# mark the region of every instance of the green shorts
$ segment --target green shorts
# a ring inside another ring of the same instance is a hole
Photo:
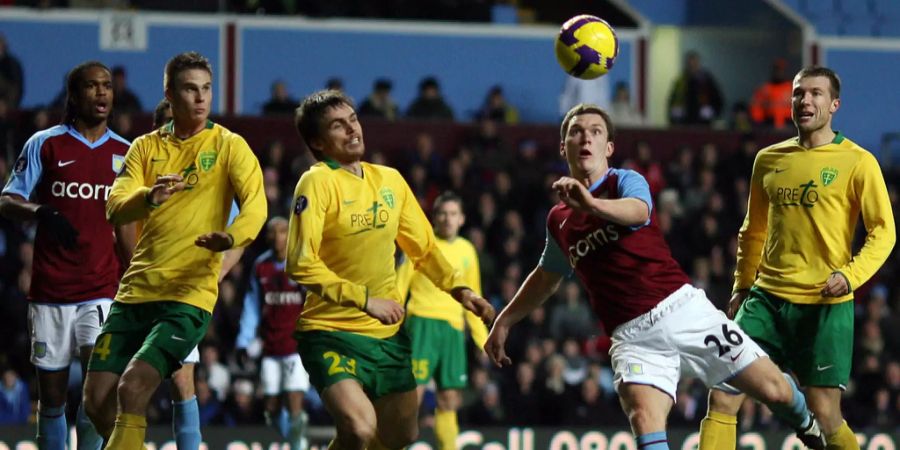
[[[405,325],[412,341],[412,360],[413,374],[417,383],[421,385],[425,384],[434,376],[438,389],[461,389],[467,386],[467,365],[464,333],[442,320],[411,316],[406,319]]]
[[[132,304],[117,302],[113,303],[108,317],[97,339],[88,367],[88,371],[105,371],[122,374],[132,358],[136,358],[146,362],[158,370],[162,378],[167,378],[180,367],[182,362],[204,337],[212,315],[203,309],[184,303],[172,301],[159,301],[154,302]]]
[[[326,331],[313,331],[297,332],[293,335],[298,341],[298,350],[303,364],[309,374],[311,383],[319,393],[323,393],[329,386],[345,379],[355,379],[360,383],[368,396],[373,400],[391,393],[411,391],[417,387],[412,376],[409,339],[401,326],[401,331],[386,340],[348,332]]]
[[[754,286],[735,317],[735,322],[768,353],[771,359],[779,366],[794,373],[802,386],[833,387],[846,388],[850,375],[853,347],[854,319],[854,302],[850,301],[836,304],[794,304]]]

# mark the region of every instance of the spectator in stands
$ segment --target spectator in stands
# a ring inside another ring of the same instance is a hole
[[[342,79],[338,77],[332,77],[326,80],[325,89],[330,90],[334,90],[344,92],[344,84]]]
[[[358,113],[360,117],[376,117],[392,121],[396,120],[399,116],[399,107],[391,96],[392,86],[392,80],[385,78],[380,78],[375,81],[372,93],[361,103]]]
[[[445,101],[441,93],[439,83],[435,77],[430,76],[421,80],[419,87],[419,94],[410,105],[407,111],[407,117],[415,119],[438,120],[454,120],[454,115],[453,110]]]
[[[141,103],[137,96],[127,87],[127,76],[126,69],[122,66],[116,66],[112,68],[112,79],[114,95],[113,100],[114,103],[113,108],[116,114],[139,112],[143,110]]]
[[[8,44],[4,35],[0,34],[0,99],[5,99],[12,108],[17,109],[19,106],[23,95],[24,85],[24,79],[22,66],[18,58],[13,55],[9,52]]]
[[[0,425],[6,426],[13,425],[23,425],[28,423],[31,413],[31,404],[28,387],[19,377],[17,373],[11,369],[7,369],[3,371],[2,380],[0,380]]]
[[[610,114],[617,119],[617,123],[623,127],[627,128],[642,125],[644,121],[643,117],[640,112],[636,109],[631,99],[631,93],[628,84],[623,81],[618,81],[615,86],[613,100],[610,107]]]
[[[568,75],[565,79],[565,84],[559,98],[559,116],[562,117],[573,107],[581,103],[588,103],[597,105],[604,109],[608,109],[611,105],[611,97],[608,77],[602,77],[591,80],[580,79]]]
[[[517,365],[515,382],[508,384],[503,396],[505,410],[515,412],[509,416],[509,424],[515,426],[532,426],[540,422],[541,416],[540,394],[536,385],[536,370],[533,364],[526,361]]]
[[[709,124],[718,119],[722,111],[723,103],[722,95],[715,77],[705,68],[701,64],[701,59],[698,53],[693,50],[686,54],[684,70],[674,82],[669,96],[668,105],[670,123],[682,125]]]
[[[283,80],[275,80],[271,86],[270,92],[271,98],[264,104],[262,112],[264,116],[288,116],[292,115],[299,104],[297,100],[291,97],[288,92],[286,85]]]
[[[519,120],[519,112],[515,107],[508,103],[503,93],[502,87],[499,84],[491,87],[478,114],[478,118],[491,120],[497,123],[504,124],[516,124]]]
[[[791,120],[791,103],[792,81],[786,72],[786,61],[779,57],[773,64],[770,78],[763,84],[756,89],[750,104],[750,114],[754,123],[758,125],[765,125],[780,129],[789,124]]]
[[[554,304],[550,310],[549,319],[549,335],[557,341],[562,341],[570,338],[581,341],[596,332],[595,321],[592,311],[582,296],[581,289],[576,281],[567,281],[562,291],[562,301]]]

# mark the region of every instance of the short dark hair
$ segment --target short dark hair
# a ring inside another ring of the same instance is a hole
[[[596,105],[587,103],[581,103],[570,109],[566,114],[562,121],[560,129],[560,136],[561,140],[565,140],[569,127],[569,123],[574,116],[586,114],[599,114],[603,119],[607,127],[608,137],[608,141],[612,142],[616,135],[615,127],[608,113],[600,107]]]
[[[320,90],[306,97],[295,111],[294,123],[297,130],[301,137],[304,141],[315,159],[320,161],[325,158],[321,151],[317,150],[313,147],[312,142],[320,137],[321,133],[321,122],[325,114],[328,109],[342,105],[346,105],[352,108],[354,107],[352,100],[341,91],[333,90]]]
[[[812,77],[825,77],[829,79],[831,87],[830,92],[834,100],[840,98],[841,82],[839,77],[836,72],[829,68],[821,66],[809,66],[800,70],[795,77],[796,79],[800,79]]]
[[[192,51],[182,53],[175,56],[166,63],[164,75],[164,89],[168,90],[172,85],[179,74],[184,71],[194,69],[199,69],[207,71],[212,78],[213,73],[211,65],[208,59],[197,52]]]
[[[76,103],[80,85],[85,81],[86,72],[92,68],[101,68],[110,74],[110,69],[104,64],[98,61],[93,60],[84,62],[75,67],[69,71],[66,77],[66,97],[62,122],[64,124],[70,124],[75,120],[77,111],[75,104]]]
[[[439,208],[445,203],[450,202],[455,202],[459,205],[462,210],[463,206],[463,202],[462,198],[453,191],[449,190],[442,192],[439,196],[435,198],[432,209],[432,213],[436,214]]]
[[[166,113],[170,111],[171,105],[167,99],[163,98],[158,104],[154,110],[153,119],[153,129],[159,128],[164,125],[164,121],[166,117]]]

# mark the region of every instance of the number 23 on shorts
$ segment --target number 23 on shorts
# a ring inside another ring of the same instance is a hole
[[[328,376],[340,373],[348,373],[355,376],[356,374],[356,360],[339,354],[333,351],[328,351],[323,354],[323,359],[329,361],[330,365],[328,371]]]

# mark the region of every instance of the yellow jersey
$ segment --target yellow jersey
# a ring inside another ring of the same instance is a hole
[[[747,215],[739,234],[734,290],[747,289],[754,284],[793,303],[812,304],[833,304],[852,300],[852,294],[839,297],[822,297],[820,292],[831,273],[838,272],[845,276],[852,291],[871,277],[887,259],[896,240],[895,224],[887,189],[878,163],[873,155],[838,132],[833,142],[811,149],[803,148],[795,138],[764,148],[756,157],[751,178]],[[851,246],[860,213],[867,233],[864,245],[855,256]]]
[[[297,323],[298,331],[319,330],[352,332],[378,338],[390,337],[398,331],[400,324],[385,325],[365,312],[367,298],[374,297],[403,302],[396,283],[394,256],[397,244],[412,260],[417,268],[443,290],[466,286],[462,277],[448,262],[437,247],[432,228],[413,193],[398,171],[388,167],[361,162],[363,177],[353,174],[332,161],[318,162],[300,177],[294,196],[294,209],[290,222],[285,272],[308,290],[305,304]]]
[[[219,125],[209,122],[203,131],[184,140],[174,137],[171,123],[135,140],[126,155],[123,168],[113,184],[106,207],[107,219],[114,223],[141,221],[138,239],[130,265],[121,281],[116,300],[126,303],[141,303],[157,301],[176,301],[191,304],[212,313],[218,294],[218,278],[223,255],[195,245],[195,240],[201,235],[216,231],[227,231],[234,239],[234,247],[246,246],[254,240],[266,220],[267,206],[260,167],[257,159],[243,138]],[[153,209],[144,198],[159,175],[180,173],[186,185],[185,190],[174,194],[158,208]],[[241,210],[230,226],[226,226],[234,198]]]
[[[481,319],[470,311],[466,310],[448,294],[438,288],[425,276],[415,271],[407,258],[398,268],[398,284],[402,298],[406,298],[408,293],[407,311],[409,315],[446,321],[449,325],[463,332],[466,323],[468,324],[473,340],[479,348],[483,348],[488,334],[487,328]],[[473,245],[467,240],[461,237],[456,237],[451,242],[437,237],[437,246],[453,267],[461,273],[467,285],[477,294],[481,295],[480,269],[477,253]]]

